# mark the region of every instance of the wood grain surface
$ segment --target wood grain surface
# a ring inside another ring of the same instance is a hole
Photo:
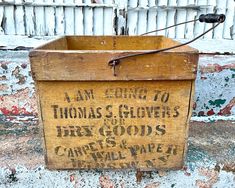
[[[42,129],[44,139],[46,166],[51,169],[118,169],[131,168],[144,170],[161,169],[178,169],[182,167],[187,146],[188,122],[191,115],[192,100],[194,92],[194,81],[196,74],[198,55],[196,50],[186,46],[163,53],[133,57],[122,60],[116,68],[117,77],[113,75],[112,69],[108,65],[109,60],[129,54],[133,54],[149,50],[165,48],[179,43],[164,37],[93,37],[89,36],[83,37],[74,37],[70,36],[58,39],[33,50],[30,54],[32,73],[36,82]]]
[[[195,79],[197,67],[198,53],[195,49],[185,46],[170,51],[149,55],[145,55],[123,59],[120,64],[116,66],[116,72],[118,76],[113,76],[113,72],[111,68],[108,64],[109,61],[115,58],[138,53],[145,52],[151,50],[166,48],[179,44],[179,43],[170,39],[161,36],[157,37],[150,36],[144,37],[128,37],[116,36],[94,37],[90,36],[86,37],[83,36],[61,38],[38,48],[30,53],[31,62],[31,66],[34,78],[37,80],[68,80],[72,81],[81,80],[85,81],[90,80],[174,80],[190,80]]]
[[[178,168],[183,164],[184,149],[187,131],[187,122],[189,114],[188,108],[190,104],[191,94],[191,81],[132,81],[128,82],[38,82],[41,110],[43,119],[47,160],[48,168],[55,169],[86,168],[139,168],[143,169],[162,168]]]

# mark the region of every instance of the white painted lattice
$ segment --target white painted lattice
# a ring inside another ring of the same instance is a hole
[[[130,35],[139,35],[143,33],[157,29],[159,29],[182,22],[192,20],[199,17],[200,14],[214,13],[226,15],[226,20],[224,24],[222,24],[213,31],[204,36],[209,39],[211,38],[218,39],[230,39],[235,38],[235,16],[234,14],[235,4],[234,0],[167,0],[128,0],[126,5],[128,9],[128,13],[126,27],[126,33]],[[168,37],[175,38],[192,38],[202,33],[211,27],[211,24],[197,22],[195,23],[190,23],[183,25],[164,31],[160,31],[156,33],[153,33],[153,35],[164,35]]]
[[[112,0],[98,0],[94,1],[88,0],[14,0],[0,0],[0,33],[8,35],[19,35],[40,36],[67,35],[110,35],[114,34],[114,28],[113,23],[115,15],[114,12],[116,9],[115,5]]]
[[[208,33],[204,38],[211,39],[235,39],[235,4],[234,0],[145,0],[0,0],[0,34],[13,35],[43,36],[64,35],[104,35],[121,34],[138,35],[153,30],[158,29],[178,23],[198,18],[200,14],[213,13],[224,13],[227,18],[225,23],[221,25],[212,32]],[[152,35],[164,35],[173,38],[184,38],[189,39],[198,35],[211,27],[211,24],[198,23],[191,23],[155,33]]]

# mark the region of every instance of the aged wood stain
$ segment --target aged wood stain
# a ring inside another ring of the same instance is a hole
[[[38,92],[38,102],[40,109],[45,147],[46,164],[49,169],[89,169],[93,168],[108,169],[115,169],[132,168],[141,170],[182,168],[184,159],[188,130],[188,123],[191,113],[195,74],[198,57],[197,51],[187,46],[167,52],[140,57],[130,58],[118,65],[117,70],[118,76],[114,77],[108,63],[110,59],[126,54],[132,54],[140,51],[157,49],[175,45],[175,41],[162,37],[135,37],[117,36],[83,37],[63,37],[36,49],[30,53],[31,66]],[[105,45],[100,45],[100,42],[105,42]]]
[[[176,163],[180,165],[183,159],[186,135],[186,131],[185,127],[187,123],[188,102],[191,94],[191,81],[180,81],[181,87],[175,87],[176,82],[156,81],[147,82],[141,81],[130,82],[88,82],[62,82],[55,84],[52,82],[43,82],[38,84],[44,128],[48,161],[48,166],[52,168],[67,168],[155,168],[174,167]],[[188,100],[182,100],[182,96],[183,98]]]

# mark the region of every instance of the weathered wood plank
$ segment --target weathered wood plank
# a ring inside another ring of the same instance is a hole
[[[113,8],[105,8],[104,11],[104,35],[112,35],[114,34],[113,30],[114,32],[114,15]],[[108,4],[112,4],[112,0],[104,0],[104,3]]]
[[[161,29],[166,27],[167,17],[167,11],[165,10],[158,10],[157,17],[157,29]],[[159,0],[158,2],[158,6],[167,6],[167,1],[163,0]],[[167,30],[161,30],[163,31],[159,31],[158,30],[157,35],[164,35],[165,37],[166,31]]]
[[[87,169],[94,168],[98,169],[117,168],[137,168],[142,170],[159,169],[181,168],[183,164],[183,158],[185,151],[185,144],[187,136],[189,110],[191,102],[191,81],[179,81],[171,82],[167,81],[161,82],[157,81],[103,82],[94,82],[37,82],[40,99],[41,114],[43,118],[46,153],[46,163],[48,168],[53,169]]]
[[[0,6],[0,23],[2,23],[3,22],[3,18],[4,18],[4,7]],[[3,35],[4,34],[4,30],[3,29],[2,26],[0,26],[0,35]],[[2,24],[1,24],[2,25]]]
[[[168,11],[167,22],[167,26],[170,26],[176,24],[175,16],[176,12],[177,11],[173,9]],[[174,27],[172,28],[171,28],[166,31],[167,33],[166,37],[167,36],[171,38],[175,38],[175,30],[176,28]],[[169,1],[168,5],[171,6],[175,6],[177,5],[177,1],[175,0],[169,0]]]
[[[175,45],[179,43],[171,39],[161,36],[107,36],[94,37],[90,36],[78,36],[80,37],[72,36],[68,36],[64,38],[66,38],[69,50],[132,50],[130,51],[139,50],[152,50],[157,49],[164,48]],[[195,51],[195,49],[193,49],[186,45],[179,48],[174,49],[173,51],[181,52],[182,51]],[[50,48],[43,48],[46,49],[50,50]],[[54,43],[58,40],[55,40],[55,41],[51,43]]]
[[[190,38],[188,39],[194,38],[194,28],[195,24],[196,23],[192,22],[185,25],[185,38]],[[187,10],[186,22],[187,21],[194,20],[196,18],[197,12],[198,11],[192,10]],[[188,4],[193,5],[195,2],[195,0],[188,0]]]
[[[118,35],[122,35],[126,33],[126,23],[127,25],[126,15],[127,13],[126,12],[128,8],[127,9],[128,0],[115,0],[115,4],[117,5],[117,15],[118,19],[117,28],[117,33]]]
[[[55,34],[58,35],[64,35],[65,30],[64,15],[64,11],[63,7],[56,7],[55,12]],[[57,3],[63,3],[63,0],[56,0]]]
[[[36,35],[39,35],[40,36],[45,34],[45,29],[44,14],[44,7],[40,6],[42,7],[39,6],[37,7],[35,7],[35,19],[36,23],[35,21],[36,27]],[[43,0],[38,0],[38,2],[43,2]],[[31,8],[31,9],[34,7],[25,7],[27,8]]]
[[[68,35],[73,35],[75,30],[74,27],[74,8],[72,7],[65,7],[64,11],[65,19],[64,17],[65,23],[65,34]],[[65,0],[65,3],[73,3],[73,0]]]
[[[195,30],[195,36],[197,36],[201,34],[205,31],[205,23],[197,22],[196,21]],[[198,0],[197,3],[200,7],[201,6],[207,4],[207,0]],[[197,17],[198,17],[202,14],[206,14],[206,9],[200,9],[202,10],[198,11]],[[210,24],[206,23],[209,25],[212,25]]]
[[[128,34],[131,35],[135,35],[137,34],[137,30],[138,16],[138,12],[134,10],[130,10],[133,8],[136,8],[137,6],[137,1],[133,0],[129,0],[128,5],[128,10],[129,8],[128,12],[127,25]]]
[[[42,2],[36,1],[26,2],[18,3],[14,3],[14,1],[11,1],[7,2],[3,0],[3,1],[1,0],[0,3],[1,6],[17,6],[38,7],[36,6],[45,7],[73,7],[71,8],[80,7],[90,7],[94,8],[96,7],[111,8],[116,6],[112,4],[99,4],[93,3],[89,5],[88,5],[85,3],[79,3],[81,4],[73,3],[63,3],[59,2],[56,0],[56,2]],[[94,1],[96,0],[91,0]]]
[[[126,36],[101,36],[97,37],[73,36],[68,36],[53,41],[30,52],[32,74],[36,82],[39,99],[40,113],[42,118],[47,167],[51,169],[88,169],[95,168],[106,169],[137,168],[142,170],[182,168],[185,152],[189,118],[192,106],[193,86],[197,70],[198,52],[187,46],[163,53],[133,57],[120,61],[116,68],[117,77],[108,65],[109,60],[124,55],[139,53],[141,51],[168,47],[179,43],[164,37],[149,36],[145,37],[141,36],[134,37]]]
[[[62,37],[58,38],[52,41],[48,42],[43,45],[38,47],[37,49],[44,50],[49,50],[47,49],[54,50],[68,50],[68,46],[66,37]]]
[[[34,19],[35,21],[34,14],[34,8],[32,7],[25,7],[25,16],[26,30],[26,34],[30,36],[35,35],[35,31],[34,26],[35,22]],[[31,2],[34,0],[25,0],[25,2]]]
[[[15,24],[16,34],[19,35],[24,35],[25,33],[25,28],[24,15],[25,17],[23,6],[18,6],[16,7],[15,8]],[[21,0],[15,0],[15,3],[20,3],[23,1]]]
[[[231,34],[232,32],[232,37],[234,41],[235,39],[235,15],[234,17],[232,30]]]
[[[75,18],[74,22],[75,26],[75,35],[83,35],[84,33],[84,21],[83,8],[81,7],[76,7],[75,10]],[[76,5],[77,4],[81,4],[82,2],[82,0],[75,0]]]
[[[177,10],[176,19],[176,23],[178,23],[185,22],[186,20],[186,10],[180,9],[182,10]],[[176,38],[185,38],[185,25],[179,25],[181,26],[177,26],[176,29]],[[177,5],[179,6],[183,6],[187,5],[187,1],[183,0],[178,0],[178,1]]]
[[[225,1],[217,0],[216,3],[217,1],[216,12],[218,14],[225,14],[226,8],[226,4],[227,0]],[[223,38],[224,24],[220,24],[217,28],[214,29],[214,34],[213,38],[215,39],[219,39]]]
[[[147,80],[151,79],[156,80],[168,80],[195,79],[195,75],[197,56],[196,51],[186,46],[173,50],[175,51],[157,54],[132,57],[121,61],[121,64],[116,67],[117,77],[113,76],[113,71],[108,65],[108,63],[111,59],[125,55],[139,53],[135,50],[150,50],[172,46],[178,43],[171,40],[160,37],[98,37],[67,37],[68,47],[71,51],[56,51],[46,50],[44,46],[45,53],[39,49],[39,51],[31,52],[32,65],[31,66],[36,79],[39,80],[133,80],[137,79]]]
[[[115,77],[111,68],[107,65],[109,61],[113,58],[127,54],[134,54],[134,52],[129,53],[125,52],[115,53],[110,52],[96,53],[92,51],[85,51],[76,54],[70,53],[60,53],[52,52],[45,56],[46,55],[41,54],[42,57],[47,59],[47,62],[36,60],[32,65],[32,70],[35,75],[35,79],[40,80],[72,80],[70,81],[79,80],[85,81],[88,80],[189,80],[195,78],[196,65],[188,63],[196,57],[192,54],[182,54],[177,56],[171,57],[174,56],[166,52],[163,56],[158,55],[154,55],[150,58],[128,58],[128,60],[123,60],[121,65],[116,67],[116,74],[119,75]],[[65,64],[65,63],[67,59],[71,60]],[[98,64],[92,64],[95,60]],[[155,70],[159,65],[160,69]],[[145,59],[148,59],[148,62],[145,62]],[[171,71],[174,69],[174,72]],[[57,58],[56,60],[53,58]]]
[[[215,13],[216,1],[217,0],[208,0],[208,5],[209,5],[211,6],[207,9],[207,13]],[[213,37],[213,32],[215,31],[212,31],[208,33],[203,37],[207,39],[212,39]],[[211,28],[213,26],[210,24],[205,24],[205,30],[207,30]]]
[[[14,13],[14,6],[6,6],[5,9],[4,13],[5,21],[5,29],[4,27],[5,31],[5,34],[9,34],[8,35],[12,34],[16,34],[15,29]],[[10,2],[12,0],[6,0],[6,2]]]
[[[101,7],[96,7],[98,8],[94,8],[94,35],[103,35],[104,33],[105,26],[106,27],[111,27],[108,25],[104,24],[104,9]],[[103,3],[103,0],[99,0],[99,1],[96,2],[98,3]]]
[[[45,7],[45,35],[53,36],[54,35],[55,27],[55,15],[54,17],[55,11],[53,7]],[[45,0],[45,2],[51,3],[54,1],[52,0]]]
[[[140,35],[144,33],[146,33],[147,25],[147,10],[141,10],[140,12],[139,10],[138,21],[137,34]],[[148,0],[139,0],[139,6],[142,7],[147,7],[148,3]]]
[[[68,45],[70,50],[118,50],[138,50],[157,49],[161,48],[162,37],[149,37],[151,38],[146,37],[142,38],[143,37],[125,36],[108,36],[92,37],[88,37],[82,36],[78,38],[79,37],[74,37],[70,36],[72,37],[67,37],[67,39]],[[145,38],[146,42],[142,41],[141,40],[141,39],[144,40]]]
[[[227,0],[226,11],[226,19],[224,23],[224,25],[223,38],[227,39],[231,39],[232,38],[231,33],[231,28],[233,27],[233,23],[235,14],[234,15],[235,9],[235,2],[232,0]],[[234,7],[234,11],[232,8],[230,7]]]
[[[87,35],[93,35],[93,11],[91,7],[85,7],[84,10],[84,34]],[[91,4],[91,1],[89,0],[85,0],[84,3],[89,4]]]
[[[156,15],[157,17],[157,11],[154,9],[150,9],[148,12],[147,28],[147,32],[149,32],[155,30],[156,30],[157,26]],[[156,0],[149,0],[149,7],[153,7],[156,6],[155,1]],[[150,35],[154,35],[157,33],[150,33],[152,34],[148,34]]]

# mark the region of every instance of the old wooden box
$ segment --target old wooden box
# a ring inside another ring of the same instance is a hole
[[[97,168],[105,169],[134,168],[143,170],[162,169],[176,169],[182,167],[187,146],[188,124],[191,115],[192,101],[194,90],[194,81],[196,76],[198,57],[198,51],[187,46],[155,54],[127,58],[121,64],[116,67],[117,76],[114,76],[111,68],[108,64],[109,60],[116,57],[174,46],[179,43],[161,36],[132,37],[128,36],[66,36],[53,41],[30,52],[30,57],[32,72],[36,85],[38,97],[38,102],[45,146],[45,158],[47,167],[51,169],[86,169]]]

